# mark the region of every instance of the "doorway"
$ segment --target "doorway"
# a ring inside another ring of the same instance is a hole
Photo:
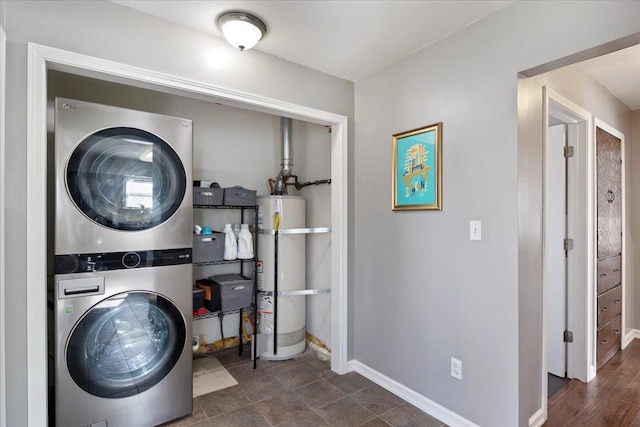
[[[543,287],[543,303],[544,307],[542,399],[545,413],[549,392],[549,373],[559,378],[576,379],[586,382],[592,379],[595,374],[593,347],[593,308],[593,258],[594,242],[593,223],[594,219],[593,194],[594,177],[593,162],[592,119],[590,113],[549,88],[544,86],[544,206]]]

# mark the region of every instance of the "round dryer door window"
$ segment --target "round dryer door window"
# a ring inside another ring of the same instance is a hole
[[[126,231],[137,231],[151,228],[163,223],[175,213],[183,201],[186,190],[186,176],[184,168],[177,154],[168,143],[157,136],[143,130],[125,127],[118,127],[105,129],[90,135],[79,143],[70,157],[66,171],[66,183],[71,198],[80,211],[91,220],[108,228]]]
[[[66,351],[66,363],[70,374],[76,384],[91,395],[107,398],[122,398],[141,393],[157,384],[169,373],[177,362],[185,347],[186,334],[185,321],[176,306],[168,300],[157,294],[144,292],[130,292],[113,296],[99,303],[89,310],[75,326],[68,340]]]

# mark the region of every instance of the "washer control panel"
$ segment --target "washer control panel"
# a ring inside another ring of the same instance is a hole
[[[114,270],[140,268],[184,264],[192,263],[192,248],[185,249],[177,249],[102,253],[80,254],[56,255],[54,261],[54,266],[55,274],[64,274],[88,272],[96,272]]]

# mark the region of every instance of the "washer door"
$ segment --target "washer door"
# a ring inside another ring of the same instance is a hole
[[[186,335],[185,320],[176,306],[167,299],[157,294],[145,292],[129,292],[115,295],[97,304],[86,313],[75,326],[68,341],[66,351],[66,363],[71,377],[80,388],[93,395],[106,398],[122,398],[138,394],[152,387],[163,379],[172,369],[180,357],[185,345]]]
[[[146,131],[127,127],[116,127],[102,130],[88,136],[77,145],[68,162],[66,170],[66,181],[67,189],[76,207],[89,219],[101,225],[115,230],[132,231],[145,230],[161,224],[174,214],[184,199],[186,188],[186,173],[178,156],[169,144],[157,136]]]

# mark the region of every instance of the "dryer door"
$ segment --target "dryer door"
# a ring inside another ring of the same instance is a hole
[[[141,393],[157,384],[170,372],[178,360],[184,348],[186,337],[185,321],[179,310],[172,302],[158,294],[146,292],[129,292],[115,295],[97,304],[88,311],[75,326],[70,335],[65,351],[67,367],[73,380],[80,388],[93,395],[106,398],[123,398]]]
[[[115,230],[134,231],[149,229],[163,223],[175,213],[184,199],[186,188],[186,173],[179,157],[169,144],[154,134],[143,130],[127,127],[114,127],[101,130],[90,135],[84,139],[75,147],[66,167],[66,183],[68,192],[76,206],[87,218],[101,225]]]

